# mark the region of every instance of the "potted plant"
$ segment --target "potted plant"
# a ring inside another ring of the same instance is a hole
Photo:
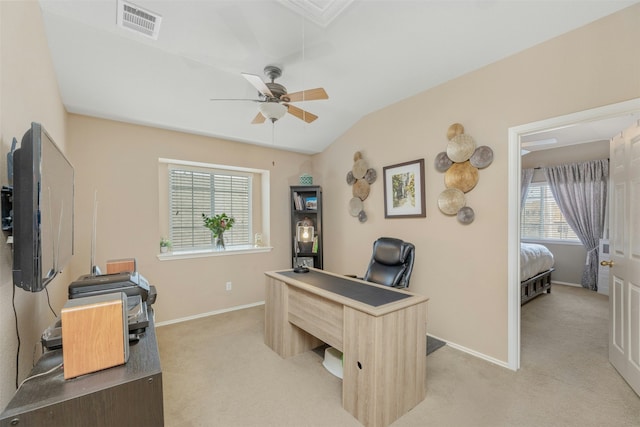
[[[171,246],[171,242],[168,238],[164,237],[163,236],[160,240],[160,249],[161,253],[166,253],[169,249]]]
[[[226,215],[226,213],[223,213],[209,217],[203,213],[202,215],[204,226],[210,230],[214,236],[216,249],[221,250],[225,250],[224,233],[225,231],[231,229],[235,221],[235,219]]]

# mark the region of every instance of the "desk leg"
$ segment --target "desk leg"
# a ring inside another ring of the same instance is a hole
[[[407,412],[424,399],[426,392],[425,387],[426,365],[426,325],[427,303],[426,302],[378,317],[374,317],[346,306],[344,315],[344,362],[343,385],[343,407],[366,426],[387,426]]]
[[[304,352],[323,344],[323,342],[289,322],[288,318],[289,312],[289,298],[288,285],[281,281],[268,277],[266,278],[265,300],[265,330],[264,339],[266,344],[283,358],[287,358]]]

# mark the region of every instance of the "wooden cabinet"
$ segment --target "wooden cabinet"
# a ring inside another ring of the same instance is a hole
[[[323,269],[323,240],[322,236],[323,232],[322,217],[322,190],[320,186],[290,186],[291,222],[290,226],[291,234],[290,242],[292,251],[292,267],[296,267],[296,250],[298,250],[297,257],[298,265],[302,265]],[[297,227],[300,225],[313,225],[314,229],[314,238],[312,242],[299,242],[297,236]]]

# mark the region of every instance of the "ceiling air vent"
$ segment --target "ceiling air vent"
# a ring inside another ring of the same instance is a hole
[[[117,22],[119,26],[142,34],[153,39],[157,39],[162,18],[160,15],[141,8],[131,3],[120,0],[118,0]]]

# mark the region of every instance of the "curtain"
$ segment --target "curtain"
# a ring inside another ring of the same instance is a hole
[[[520,206],[522,211],[527,197],[528,189],[532,180],[535,170],[532,168],[528,169],[521,169],[521,202]]]
[[[543,169],[553,195],[563,215],[587,250],[587,258],[583,271],[581,283],[583,287],[593,290],[597,290],[598,252],[599,240],[603,233],[606,208],[609,168],[608,159],[549,167]]]

